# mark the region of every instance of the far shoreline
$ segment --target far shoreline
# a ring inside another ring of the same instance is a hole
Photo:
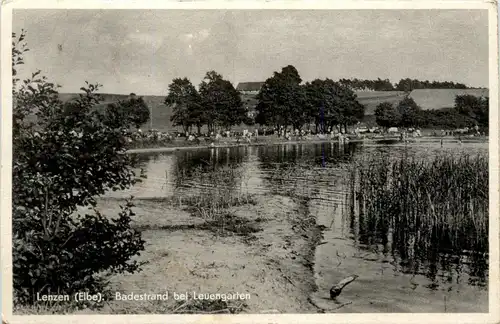
[[[289,144],[295,145],[298,144],[310,144],[329,143],[338,144],[338,139],[315,139],[313,140],[303,140],[287,141],[283,140],[279,141],[265,142],[243,143],[238,144],[234,142],[212,146],[204,144],[197,145],[160,147],[153,147],[129,149],[124,154],[135,154],[161,152],[171,152],[183,150],[210,149],[221,148],[242,147],[265,146],[271,146]],[[408,144],[418,143],[419,141],[424,140],[427,142],[439,142],[442,138],[444,143],[454,143],[459,141],[456,138],[447,136],[443,137],[424,136],[417,138],[411,138]],[[399,141],[399,136],[393,136],[391,137],[374,138],[354,139],[350,139],[348,143],[344,144],[365,142],[370,143],[374,143],[382,141]],[[461,142],[468,143],[486,143],[490,140],[488,136],[473,138],[463,138]]]

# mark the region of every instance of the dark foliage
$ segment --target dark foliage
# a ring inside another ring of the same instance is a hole
[[[325,132],[334,126],[343,126],[352,125],[363,119],[365,107],[358,102],[355,94],[350,88],[329,79],[323,80],[316,79],[301,86],[302,81],[297,70],[292,66],[283,67],[282,72],[275,72],[272,78],[267,79],[257,97],[258,101],[256,122],[262,125],[274,126],[278,128],[292,126],[296,129],[301,129],[307,124],[314,122],[318,131]]]
[[[171,120],[174,126],[182,126],[184,131],[185,132],[189,131],[190,127],[194,125],[198,127],[198,132],[200,132],[201,127],[207,122],[202,103],[202,99],[197,90],[187,78],[175,78],[169,86],[169,92],[165,100],[166,105],[173,108],[173,115],[171,116]]]
[[[130,259],[144,249],[144,243],[139,233],[131,229],[132,202],[126,204],[117,218],[113,219],[103,216],[95,209],[97,196],[104,194],[108,190],[125,189],[138,180],[132,169],[133,159],[122,152],[126,151],[126,142],[121,129],[105,122],[105,115],[93,107],[99,103],[98,85],[87,84],[79,98],[69,104],[65,105],[60,101],[56,86],[36,72],[18,88],[13,89],[14,104],[13,111],[13,164],[12,168],[13,228],[13,283],[17,302],[32,303],[37,293],[71,294],[82,291],[104,292],[106,287],[106,275],[118,272],[134,272],[140,270],[140,264]],[[79,215],[78,207],[93,206],[94,213]],[[23,52],[15,51],[13,70],[22,60]],[[116,124],[128,126],[133,120],[123,119]],[[28,122],[27,116],[36,116],[36,122]],[[24,37],[22,33],[18,40],[22,41]],[[20,46],[18,41],[13,47]]]
[[[208,71],[199,87],[199,91],[204,109],[204,120],[208,127],[208,131],[215,131],[217,127],[220,129],[228,130],[231,126],[240,124],[247,118],[247,112],[244,106],[239,93],[229,81],[224,80],[222,76],[214,71]]]
[[[353,90],[362,90],[385,91],[395,91],[394,87],[390,81],[391,80],[385,79],[383,80],[379,78],[376,80],[364,80],[355,78],[353,79],[339,79],[339,83]]]
[[[448,129],[454,129],[468,127],[472,127],[476,125],[475,120],[465,115],[458,113],[456,109],[452,108],[445,108],[447,109],[431,110],[421,111],[421,123],[423,127],[435,128]]]
[[[438,81],[422,81],[414,79],[406,78],[407,79],[402,79],[395,85],[395,90],[409,92],[416,89],[466,89],[468,88],[465,84],[446,81],[442,82]]]
[[[274,72],[274,75],[266,80],[257,97],[258,100],[256,122],[262,125],[274,126],[278,128],[283,127],[293,126],[299,130],[311,115],[306,108],[306,96],[305,89],[300,84],[302,81],[295,67],[290,65],[285,67],[279,72]]]
[[[421,126],[420,113],[421,109],[416,103],[413,99],[407,96],[402,100],[398,103],[397,109],[400,115],[400,121],[399,125],[403,127],[410,127]]]
[[[460,95],[455,97],[455,108],[460,114],[475,120],[479,125],[484,127],[488,127],[489,121],[489,97],[478,97],[470,95]]]
[[[438,81],[427,81],[429,80],[422,81],[408,78],[402,79],[394,85],[390,81],[389,79],[366,80],[354,78],[355,79],[340,79],[339,83],[348,87],[353,90],[389,91],[402,91],[409,92],[416,89],[465,89],[469,88],[465,84],[446,81],[442,82]]]
[[[401,119],[401,115],[397,108],[393,106],[393,104],[389,102],[383,102],[378,105],[375,111],[376,120],[377,124],[383,127],[388,127],[386,128],[392,127],[399,126]]]
[[[113,127],[119,128],[122,126],[116,123],[125,120],[127,124],[130,124],[138,128],[149,120],[150,116],[150,111],[147,105],[142,97],[136,97],[132,93],[128,100],[122,100],[117,103],[109,104],[106,109],[105,116],[107,125]]]

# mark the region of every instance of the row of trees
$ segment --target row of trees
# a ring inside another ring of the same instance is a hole
[[[324,80],[316,80],[302,84],[302,80],[296,68],[289,65],[266,80],[257,97],[258,103],[256,107],[257,114],[255,119],[249,118],[247,109],[243,104],[239,93],[230,82],[214,71],[208,72],[197,90],[188,78],[175,78],[169,86],[169,92],[165,100],[166,105],[172,107],[173,113],[171,117],[174,126],[182,126],[184,131],[190,131],[194,126],[200,134],[202,126],[207,126],[209,132],[220,130],[229,130],[232,126],[244,123],[248,125],[255,123],[281,129],[292,127],[299,130],[308,125],[315,124],[317,132],[325,132],[337,124],[345,128],[361,120],[364,115],[364,106],[359,103],[354,92],[345,85],[328,79]]]
[[[438,81],[427,81],[429,80],[422,81],[415,79],[405,78],[407,79],[402,79],[394,86],[395,90],[400,91],[404,91],[408,92],[417,89],[466,89],[468,88],[465,84],[446,81],[442,82]]]
[[[198,89],[186,78],[175,78],[169,86],[169,92],[164,103],[173,109],[172,121],[174,126],[182,126],[184,131],[190,131],[195,126],[200,134],[202,126],[207,126],[209,132],[220,130],[229,130],[232,126],[244,123],[248,125],[256,123],[281,129],[291,126],[297,130],[314,123],[317,132],[326,132],[336,125],[345,128],[360,121],[364,115],[364,107],[359,103],[353,90],[368,89],[379,91],[398,90],[409,92],[414,89],[429,88],[468,88],[463,84],[451,82],[425,81],[403,79],[393,86],[388,79],[367,80],[353,79],[342,79],[337,82],[328,79],[322,80],[318,79],[304,84],[297,70],[293,65],[289,65],[266,80],[256,98],[258,102],[256,109],[257,114],[254,120],[248,116],[248,110],[244,106],[239,93],[230,82],[214,71],[207,72]],[[389,103],[382,103],[377,110],[377,120],[380,126],[406,126],[420,124],[424,126],[436,126],[440,118],[445,116],[451,119],[454,125],[468,124],[477,119],[479,123],[484,124],[484,114],[478,113],[478,108],[471,108],[466,112],[459,112],[460,107],[475,107],[479,104],[468,101],[459,105],[453,111],[423,112],[410,97],[406,97],[395,107]]]
[[[471,95],[458,95],[455,99],[455,104],[454,108],[435,110],[423,110],[417,105],[413,99],[407,96],[395,106],[389,102],[384,102],[378,105],[375,111],[376,120],[377,124],[383,127],[432,127],[455,128],[469,127],[477,125],[483,127],[488,127],[489,119],[489,97],[478,97]]]
[[[355,124],[363,118],[365,107],[358,102],[355,93],[346,86],[328,79],[322,80],[318,79],[302,84],[302,80],[296,68],[288,64],[279,72],[274,72],[273,76],[267,79],[258,94],[257,114],[255,121],[259,124],[274,127],[280,130],[291,126],[296,129],[300,130],[307,125],[315,124],[317,132],[325,132],[336,126],[347,128],[348,125]]]
[[[340,79],[339,82],[341,84],[348,87],[353,90],[362,90],[385,91],[391,91],[395,90],[393,85],[388,78],[383,80],[379,78],[376,80],[366,80],[354,78],[355,79]]]
[[[224,79],[221,75],[214,71],[208,71],[199,87],[198,91],[188,78],[175,78],[169,86],[169,92],[165,100],[166,105],[172,107],[173,111],[171,118],[174,126],[182,126],[184,131],[190,131],[194,125],[197,129],[199,134],[202,127],[206,125],[209,132],[215,131],[218,129],[228,129],[232,126],[242,124],[240,123],[252,124],[253,122],[248,116],[248,110],[244,107],[239,93],[229,81]]]
[[[465,89],[469,88],[465,84],[446,81],[442,82],[438,81],[429,81],[427,80],[423,81],[415,79],[405,78],[407,79],[401,79],[398,83],[392,84],[389,79],[366,80],[354,78],[355,79],[340,79],[339,83],[348,87],[353,90],[361,90],[384,91],[404,91],[408,92],[417,89]]]

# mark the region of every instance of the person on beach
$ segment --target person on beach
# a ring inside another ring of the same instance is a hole
[[[443,146],[443,138],[441,138],[440,143],[442,149]]]

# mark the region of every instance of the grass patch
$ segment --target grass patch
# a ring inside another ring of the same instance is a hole
[[[39,301],[35,303],[30,305],[14,302],[13,314],[18,315],[58,315],[71,314],[80,311],[84,310],[95,311],[101,308],[103,305],[93,302],[77,302],[71,297],[69,302],[57,302]]]
[[[177,187],[182,187],[185,180],[196,179],[197,184],[197,188],[194,188],[187,193],[180,191],[174,194],[173,202],[178,206],[183,206],[195,216],[200,217],[208,221],[217,221],[218,218],[225,217],[227,208],[249,204],[257,204],[254,196],[244,192],[241,185],[243,176],[242,171],[235,167],[224,166],[207,170],[200,167],[196,168],[184,177],[182,171],[179,172],[180,176],[177,177]]]
[[[190,300],[183,302],[178,301],[176,306],[177,307],[173,309],[173,313],[178,314],[237,314],[242,312],[247,306],[245,303],[239,302],[228,301],[218,300],[196,300],[190,299]]]
[[[257,225],[263,221],[263,220],[259,218],[253,221],[238,217],[229,213],[225,213],[212,220],[208,220],[200,224],[190,224],[168,225],[159,226],[149,225],[145,225],[134,227],[140,231],[151,230],[174,231],[197,230],[209,230],[221,236],[231,235],[248,236],[254,233],[261,231],[261,228]]]
[[[175,206],[179,207],[189,212],[196,217],[202,218],[205,222],[201,224],[190,226],[190,228],[202,230],[209,230],[221,236],[232,235],[248,236],[261,230],[258,224],[261,220],[250,220],[233,215],[229,210],[232,207],[247,205],[256,205],[257,201],[254,195],[243,192],[242,187],[237,183],[241,183],[242,173],[237,167],[223,166],[225,167],[216,167],[207,170],[201,167],[196,168],[183,176],[183,172],[179,172],[180,176],[176,179],[180,188],[185,180],[196,179],[197,184],[196,188],[191,188],[188,192],[182,191],[176,192],[171,200]],[[171,225],[164,229],[170,229],[175,230]]]
[[[189,299],[186,301],[177,300],[173,303],[165,303],[165,301],[151,301],[131,304],[119,309],[112,309],[112,314],[237,314],[243,312],[248,307],[246,303],[239,301],[228,300],[226,301],[220,299],[214,300],[201,300]]]
[[[233,234],[241,236],[249,236],[254,233],[261,231],[261,228],[257,225],[263,220],[259,219],[253,221],[249,220],[227,213],[215,219],[207,222],[200,226],[214,232],[218,235],[223,236],[230,234]]]

